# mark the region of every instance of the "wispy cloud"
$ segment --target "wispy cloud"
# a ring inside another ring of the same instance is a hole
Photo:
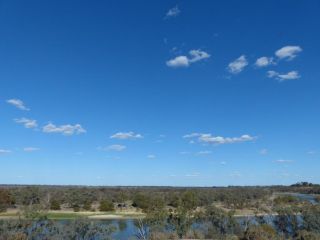
[[[13,152],[10,150],[4,149],[0,149],[0,154],[7,154]]]
[[[199,177],[200,175],[200,173],[196,172],[192,173],[185,174],[185,177]]]
[[[222,165],[226,165],[228,163],[225,161],[221,161],[220,164]]]
[[[177,17],[181,12],[179,8],[177,7],[179,6],[176,6],[168,10],[168,12],[166,14],[166,18]]]
[[[15,122],[21,124],[23,124],[25,128],[36,128],[38,125],[36,120],[25,118],[17,118],[19,119],[14,119]]]
[[[193,138],[198,140],[196,141],[203,143],[214,144],[218,145],[219,144],[230,144],[234,143],[252,141],[256,139],[257,138],[246,134],[239,137],[229,137],[213,136],[212,134],[202,133],[192,133],[184,136],[182,137],[185,138]]]
[[[188,67],[193,63],[209,58],[211,56],[208,53],[199,49],[197,50],[190,50],[189,53],[190,56],[182,56],[184,55],[179,56],[167,61],[166,64],[169,67],[177,68],[180,67]]]
[[[302,48],[299,46],[285,46],[275,52],[275,55],[280,59],[292,60],[293,59],[301,52],[302,52]]]
[[[235,171],[231,173],[230,172],[229,176],[235,178],[239,178],[243,176],[240,172],[236,171]]]
[[[45,133],[59,133],[63,135],[69,136],[71,135],[84,133],[87,131],[79,124],[77,124],[73,125],[69,124],[57,126],[55,124],[51,123],[49,123],[42,128],[42,131]]]
[[[279,160],[275,160],[274,162],[279,163],[292,163],[293,161],[292,160],[278,159]]]
[[[270,65],[275,65],[275,63],[272,57],[261,57],[257,59],[255,63],[255,66],[260,67],[266,67]]]
[[[39,149],[41,148],[31,147],[26,147],[22,149],[24,150],[22,151],[28,152],[32,152],[41,150]]]
[[[299,79],[301,77],[298,72],[299,71],[291,71],[285,74],[281,74],[275,71],[268,71],[267,74],[269,78],[274,78],[280,81],[280,82],[290,80]]]
[[[311,150],[307,152],[307,154],[312,155],[316,154],[316,151],[312,150]]]
[[[152,154],[147,155],[147,158],[150,159],[155,159],[156,157],[156,155]]]
[[[110,145],[102,149],[102,150],[109,151],[116,151],[118,152],[123,151],[127,148],[126,147],[125,145],[115,144],[114,145]]]
[[[200,151],[195,154],[197,155],[208,155],[212,153],[212,151],[204,150],[205,151]]]
[[[139,139],[144,137],[141,134],[135,133],[131,131],[129,132],[120,132],[113,134],[115,135],[110,136],[110,138],[115,139],[127,140],[128,139]]]
[[[27,111],[31,110],[30,109],[26,107],[23,101],[19,99],[11,99],[7,100],[7,102],[8,103],[16,107],[21,110]]]
[[[229,72],[233,74],[237,74],[243,71],[243,70],[248,64],[248,62],[245,55],[241,55],[241,56],[233,61],[234,62],[229,63],[228,67],[227,68]]]
[[[268,154],[268,150],[266,149],[262,149],[258,152],[262,155],[267,155]]]

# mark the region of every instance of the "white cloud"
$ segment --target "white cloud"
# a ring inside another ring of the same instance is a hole
[[[131,131],[129,132],[119,132],[109,137],[111,138],[124,140],[129,139],[139,139],[144,137],[140,134],[135,133]]]
[[[38,125],[36,120],[29,119],[25,118],[18,118],[20,119],[15,119],[13,120],[17,123],[23,124],[25,128],[36,128]]]
[[[0,149],[0,154],[6,154],[11,153],[11,150],[4,149]]]
[[[192,63],[205,59],[210,57],[210,56],[207,52],[203,51],[202,52],[199,48],[198,50],[190,50],[189,53],[191,56],[191,58],[189,58],[189,62]]]
[[[181,11],[180,10],[178,7],[179,6],[176,6],[168,10],[168,12],[166,14],[166,18],[175,17],[179,15]]]
[[[266,149],[261,149],[259,153],[262,155],[264,155],[268,154],[268,150]]]
[[[294,59],[297,55],[298,53],[302,52],[302,48],[299,46],[285,46],[275,52],[275,55],[280,59],[285,59],[290,60]]]
[[[27,152],[31,152],[38,151],[41,149],[34,147],[25,147],[23,150],[23,151]]]
[[[103,149],[103,150],[112,151],[118,151],[118,152],[122,151],[126,149],[126,146],[117,144],[113,144],[115,145],[110,145],[104,148]]]
[[[236,171],[232,172],[229,176],[234,178],[238,178],[242,177],[242,174],[240,172]]]
[[[196,172],[195,173],[185,174],[185,177],[199,177],[200,175],[200,173]]]
[[[7,100],[7,102],[8,103],[16,107],[21,110],[27,111],[31,110],[30,109],[26,107],[22,100],[18,99],[11,99]]]
[[[192,134],[187,134],[182,137],[184,138],[192,138],[197,137],[201,135],[201,133],[190,133]]]
[[[198,142],[206,143],[211,144],[228,144],[241,142],[252,141],[256,139],[257,138],[246,134],[239,137],[226,137],[216,136],[212,136],[212,134],[200,133],[191,133],[193,134],[188,134],[182,137],[187,138],[194,138],[198,140]]]
[[[294,161],[290,160],[280,159],[279,160],[275,160],[276,163],[291,163]]]
[[[154,154],[150,154],[146,157],[150,159],[155,159],[156,157]]]
[[[225,161],[221,161],[220,164],[222,165],[226,165],[228,163]]]
[[[284,81],[289,80],[299,79],[301,77],[298,72],[299,71],[291,71],[285,74],[281,74],[275,71],[268,71],[267,74],[269,78],[274,78],[280,81],[280,82]]]
[[[276,63],[274,62],[272,57],[261,57],[257,59],[255,63],[256,66],[259,67],[266,67],[270,65],[274,65]]]
[[[197,155],[207,155],[212,153],[212,151],[204,150],[206,151],[200,151],[195,154]]]
[[[190,154],[191,153],[186,151],[182,151],[178,153],[184,155]]]
[[[206,59],[210,57],[210,56],[211,55],[206,52],[199,49],[197,50],[190,50],[189,53],[190,57],[184,56],[183,55],[179,56],[167,61],[166,63],[168,67],[172,67],[176,68],[181,67],[186,67],[190,66],[190,64]]]
[[[228,71],[233,74],[237,74],[241,72],[248,64],[248,62],[245,55],[241,55],[240,57],[233,61],[234,62],[229,63],[228,67]]]
[[[307,152],[307,154],[312,155],[316,154],[316,151],[312,150],[311,150]]]
[[[167,66],[176,68],[181,67],[188,67],[189,65],[189,61],[188,57],[184,56],[178,56],[173,59],[169,60],[166,62]]]
[[[45,133],[62,133],[60,134],[71,136],[69,135],[85,133],[87,131],[79,124],[71,125],[69,124],[57,126],[55,124],[49,123],[42,128],[42,131]]]

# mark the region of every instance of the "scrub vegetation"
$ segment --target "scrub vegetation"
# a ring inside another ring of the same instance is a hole
[[[320,207],[318,202],[320,191],[320,186],[307,183],[300,183],[290,186],[246,187],[215,187],[209,188],[155,187],[99,187],[65,186],[0,186],[0,239],[112,239],[112,235],[117,229],[112,225],[104,225],[93,219],[109,219],[126,218],[135,219],[137,233],[133,235],[131,239],[237,239],[242,240],[261,239],[320,239]],[[62,224],[57,219],[69,219],[68,223]],[[306,196],[311,198],[304,198],[300,196]]]

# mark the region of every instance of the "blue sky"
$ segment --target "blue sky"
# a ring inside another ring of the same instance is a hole
[[[209,1],[34,1],[0,0],[0,160],[1,166],[0,183],[47,184],[216,186],[229,185],[291,184],[300,181],[320,182],[320,110],[319,79],[320,5],[318,1]]]

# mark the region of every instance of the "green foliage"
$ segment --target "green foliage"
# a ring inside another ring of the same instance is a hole
[[[275,230],[275,229],[272,228],[272,226],[265,224],[261,224],[263,225],[252,225],[245,231],[244,236],[240,239],[243,240],[273,240],[277,239],[277,234]]]
[[[0,212],[2,212],[6,211],[7,208],[12,202],[13,201],[9,191],[6,189],[0,189]]]
[[[90,221],[86,219],[78,219],[76,220],[63,223],[58,221],[36,220],[31,221],[27,220],[23,221],[10,221],[0,222],[0,240],[37,240],[41,239],[48,240],[73,239],[81,240],[90,239],[97,239],[112,240],[111,235],[115,230],[114,226],[110,225],[102,225],[101,223],[94,221]]]
[[[40,202],[40,197],[39,188],[33,187],[25,187],[27,188],[23,189],[22,200],[22,204],[25,205],[39,204]]]
[[[133,198],[133,202],[132,206],[143,209],[143,210],[147,210],[149,207],[151,203],[151,201],[150,197],[145,195],[141,193],[136,193],[138,194],[135,194]]]
[[[239,227],[238,223],[234,217],[233,216],[233,212],[226,212],[214,206],[209,206],[206,208],[205,215],[205,220],[212,224],[211,225],[209,229],[210,234],[210,237],[214,237],[217,235],[224,235],[231,234],[235,233],[238,229]]]
[[[304,228],[308,231],[313,231],[320,234],[320,206],[319,205],[315,206],[305,207],[302,212],[302,216],[304,223]]]
[[[298,216],[297,218],[298,211],[297,209],[290,207],[282,207],[276,209],[278,215],[274,217],[274,221],[273,221],[279,232],[284,234],[286,237],[295,235],[298,230],[298,225],[299,227],[298,220]]]
[[[42,219],[46,219],[46,214],[47,216],[45,209],[39,204],[31,204],[33,205],[24,206],[24,208],[22,210],[22,214],[25,219],[36,220]]]
[[[83,206],[83,209],[87,211],[92,211],[92,203],[88,201],[86,201]]]
[[[305,230],[302,230],[298,232],[297,235],[294,239],[295,240],[319,240],[320,238],[320,234],[318,233],[313,232],[309,232]]]
[[[72,207],[74,212],[79,212],[81,208],[80,207],[78,204],[74,204],[73,207]]]
[[[283,196],[278,196],[278,197],[274,199],[274,203],[277,205],[288,205],[297,204],[299,201],[297,197],[290,195],[285,195]]]
[[[57,200],[53,199],[52,201],[51,199],[50,205],[50,209],[53,210],[60,210],[61,209],[60,204],[61,203]]]
[[[104,199],[106,200],[101,200],[100,203],[99,210],[102,211],[114,211],[114,205],[110,200]]]
[[[198,205],[198,198],[194,191],[187,191],[182,195],[181,202],[181,206],[186,209],[189,210],[195,209]]]

